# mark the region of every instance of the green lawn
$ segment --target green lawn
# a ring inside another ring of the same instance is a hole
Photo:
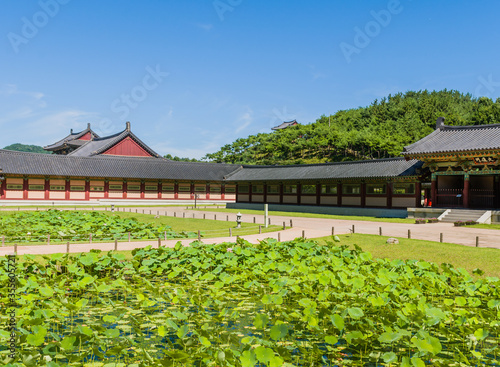
[[[331,219],[346,220],[369,221],[381,222],[402,223],[413,223],[416,221],[414,219],[402,218],[384,218],[364,216],[346,216],[340,215],[318,214],[313,213],[291,212],[269,211],[269,215],[272,216],[304,217],[311,218],[322,218]],[[264,211],[259,210],[231,209],[217,209],[218,212],[236,213],[256,215],[264,215]],[[196,209],[202,211],[214,211],[214,209]]]
[[[476,224],[478,225],[463,226],[466,228],[470,227],[475,228],[491,229],[494,230],[500,230],[500,224]]]
[[[400,243],[396,245],[385,243],[388,237],[375,235],[361,234],[355,234],[351,235],[338,235],[341,240],[340,244],[348,245],[350,248],[354,248],[354,244],[360,246],[363,250],[372,254],[374,258],[383,258],[409,260],[407,259],[423,260],[440,264],[445,263],[449,263],[457,267],[464,268],[471,273],[476,268],[484,271],[486,275],[500,277],[500,250],[488,248],[478,248],[448,243],[402,238],[398,238]],[[332,236],[315,239],[324,244],[328,241],[332,241]]]

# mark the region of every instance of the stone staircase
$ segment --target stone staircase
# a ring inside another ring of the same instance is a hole
[[[459,209],[451,209],[445,216],[441,218],[441,222],[447,222],[464,221],[471,220],[476,221],[484,215],[488,211],[482,210]]]

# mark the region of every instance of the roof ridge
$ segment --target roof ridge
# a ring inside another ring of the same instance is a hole
[[[496,123],[497,124],[472,125],[444,125],[444,130],[450,129],[451,130],[471,129],[491,128],[495,128],[500,127],[500,123]]]
[[[375,162],[395,160],[405,160],[405,157],[390,157],[388,158],[371,159],[363,160],[348,161],[336,162],[330,162],[302,164],[284,165],[242,165],[243,168],[280,168],[293,167],[316,166],[334,165],[353,164],[359,164],[371,162]]]

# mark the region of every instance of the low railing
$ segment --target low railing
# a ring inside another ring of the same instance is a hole
[[[447,207],[463,207],[463,189],[438,189],[437,192],[436,202],[436,206]]]
[[[495,208],[495,198],[496,198],[494,190],[471,189],[469,194],[470,200],[469,198],[470,207],[483,208]]]

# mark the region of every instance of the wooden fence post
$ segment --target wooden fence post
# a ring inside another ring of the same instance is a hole
[[[354,235],[355,231],[355,226],[353,223],[352,228],[352,232]]]
[[[115,237],[114,246],[114,251],[117,251],[118,249],[118,241]]]
[[[16,242],[14,245],[14,252],[17,256],[17,246],[18,246]]]
[[[379,235],[382,236],[382,227],[379,227]]]
[[[198,232],[198,241],[201,242],[201,233],[199,229]]]
[[[158,240],[158,248],[162,247],[161,246],[161,237],[159,237]]]
[[[305,239],[305,230],[302,230],[302,238]]]
[[[332,225],[332,229],[331,234],[333,237],[334,235],[335,231],[334,233],[334,228]]]
[[[408,229],[408,239],[411,239],[411,231],[412,230]]]
[[[48,234],[47,239],[47,245],[50,245],[50,234]]]
[[[90,233],[89,236],[89,243],[92,244],[92,233]]]
[[[69,254],[70,250],[70,242],[67,242],[66,249],[66,253]]]
[[[278,232],[278,242],[281,242],[280,232]]]
[[[262,234],[262,227],[263,226],[259,225],[259,234]]]
[[[229,237],[232,237],[232,230],[233,229],[229,228]]]
[[[443,240],[443,233],[440,233],[440,241],[442,244]]]
[[[290,228],[293,228],[293,223],[291,218],[290,221]]]
[[[479,247],[479,238],[480,237],[476,236],[476,247]]]
[[[287,223],[283,222],[283,230],[287,229],[286,228],[286,224]]]

